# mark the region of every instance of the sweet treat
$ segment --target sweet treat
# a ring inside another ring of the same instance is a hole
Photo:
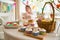
[[[23,24],[23,26],[28,26],[29,25],[28,22],[25,21]]]
[[[32,27],[28,27],[27,29],[26,27],[26,33],[31,34],[32,34]]]
[[[33,30],[33,33],[32,33],[34,36],[38,36],[39,35],[39,31],[37,27],[36,26]]]
[[[28,20],[28,24],[32,24],[33,22],[33,20]]]
[[[46,30],[42,28],[39,33],[41,35],[42,35],[46,34]]]
[[[23,33],[25,31],[26,27],[21,27],[20,29]]]
[[[13,26],[18,26],[18,24],[17,23],[13,23]]]
[[[33,32],[34,37],[35,36],[38,36],[39,35],[39,31],[35,32]]]

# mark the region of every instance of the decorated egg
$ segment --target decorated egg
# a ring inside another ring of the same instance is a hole
[[[25,26],[28,26],[29,25],[28,22],[24,21],[26,22],[23,22],[24,27]]]

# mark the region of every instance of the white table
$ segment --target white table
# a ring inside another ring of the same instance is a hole
[[[19,33],[17,29],[4,29],[4,34],[5,40],[39,40],[31,37],[29,37],[24,35],[24,34],[20,32]]]
[[[5,40],[39,40],[31,37],[30,37],[23,35],[25,34],[17,31],[19,30],[15,29],[4,29],[4,36]],[[60,40],[60,37],[56,37],[55,34],[51,33],[49,33],[45,38],[44,40]]]

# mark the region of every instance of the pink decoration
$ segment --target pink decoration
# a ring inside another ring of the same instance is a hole
[[[12,4],[16,7],[16,3]]]
[[[28,6],[28,1],[26,3]]]

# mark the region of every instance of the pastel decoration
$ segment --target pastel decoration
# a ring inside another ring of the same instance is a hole
[[[38,9],[35,5],[31,7],[33,8],[31,9],[35,9],[37,12]]]
[[[25,5],[27,5],[23,2],[21,2]]]
[[[26,4],[28,5],[28,0]]]
[[[7,8],[8,11],[10,11],[9,5]]]
[[[33,2],[33,0],[30,1]]]
[[[12,4],[16,7],[16,3]]]
[[[12,5],[8,5],[7,10],[10,11],[12,7]]]
[[[32,9],[36,8],[34,7],[36,6],[32,6]]]
[[[7,6],[3,4],[2,7],[2,9],[4,12],[7,11]]]

